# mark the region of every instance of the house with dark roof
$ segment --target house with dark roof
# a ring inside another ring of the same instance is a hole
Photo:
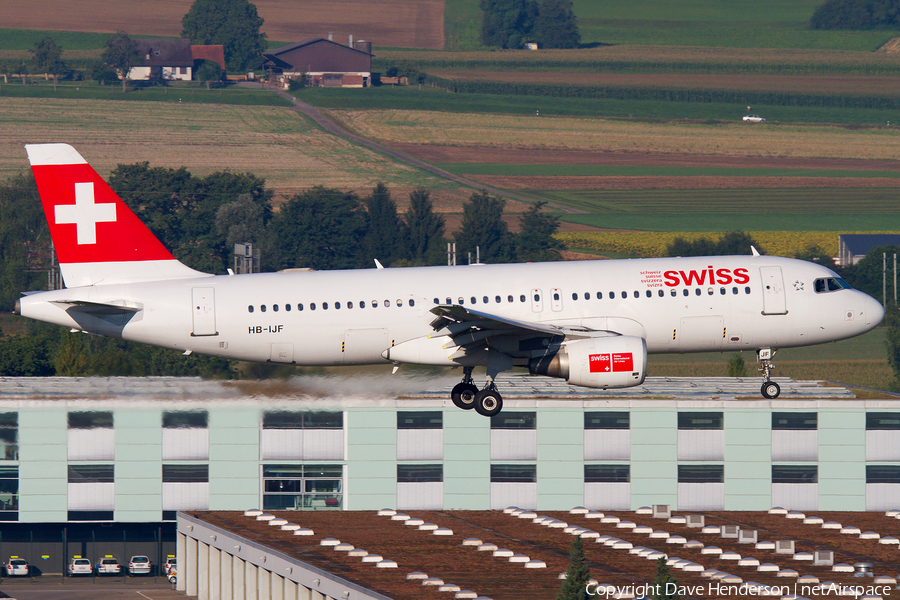
[[[371,63],[373,56],[370,42],[358,41],[352,46],[346,46],[324,38],[310,38],[302,41],[264,52],[263,68],[286,85],[288,80],[304,76],[308,85],[318,87],[368,87],[371,82]]]
[[[186,39],[137,39],[136,43],[140,54],[143,59],[143,63],[132,68],[128,76],[129,80],[191,80],[194,63],[194,59],[190,42]]]
[[[839,237],[839,253],[838,264],[841,266],[851,266],[856,264],[865,257],[869,251],[880,246],[900,246],[900,235],[896,234],[841,234]]]

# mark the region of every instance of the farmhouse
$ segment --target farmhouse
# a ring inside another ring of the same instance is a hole
[[[302,76],[306,77],[306,84],[317,87],[368,87],[371,81],[371,42],[357,41],[355,45],[345,46],[324,38],[310,38],[300,42],[271,50],[263,54],[264,60],[263,69],[279,77],[282,82]]]
[[[189,39],[141,39],[136,41],[138,49],[143,59],[143,64],[133,67],[127,76],[131,80],[149,80],[153,79],[170,80],[191,80],[194,60]]]

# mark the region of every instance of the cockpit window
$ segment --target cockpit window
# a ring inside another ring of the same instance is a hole
[[[831,292],[843,289],[852,289],[850,285],[847,282],[840,278],[824,278],[815,280],[814,287],[816,293],[824,293]]]

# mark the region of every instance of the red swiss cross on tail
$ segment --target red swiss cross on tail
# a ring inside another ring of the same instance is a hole
[[[192,277],[204,275],[179,263],[163,245],[74,148],[66,144],[39,144],[26,147],[65,282],[68,287],[106,283],[116,283]]]

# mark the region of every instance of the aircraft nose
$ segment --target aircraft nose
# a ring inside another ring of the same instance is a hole
[[[867,327],[871,329],[878,325],[883,320],[885,313],[883,306],[876,300],[870,296],[866,295],[863,305],[863,315],[865,319]]]

